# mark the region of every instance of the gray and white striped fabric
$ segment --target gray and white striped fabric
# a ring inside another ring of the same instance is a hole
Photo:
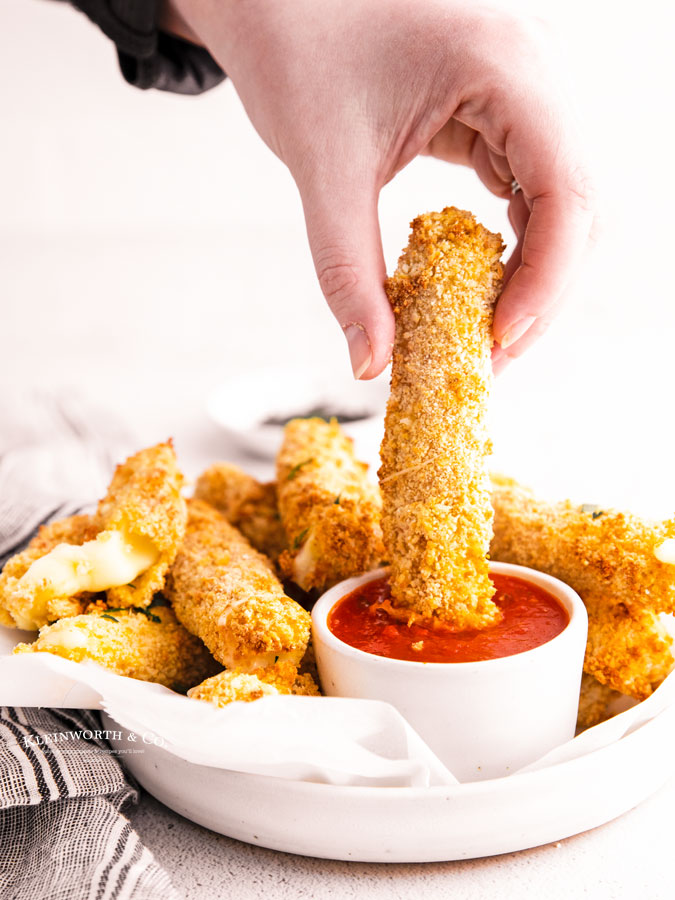
[[[138,801],[139,791],[110,750],[98,713],[92,711],[0,708],[0,900],[178,900],[167,875],[158,865],[121,810]],[[56,398],[45,395],[0,401],[0,566],[29,539],[40,524],[71,514],[101,496],[115,463],[132,451],[130,438],[108,415],[90,409],[75,398]]]
[[[166,873],[160,868],[120,810],[138,799],[138,792],[102,737],[99,715],[90,711],[4,708],[0,709],[0,897],[15,900],[35,900],[41,898],[64,900],[147,900],[177,898]]]

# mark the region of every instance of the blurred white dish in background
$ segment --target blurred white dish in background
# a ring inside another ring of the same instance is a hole
[[[577,593],[560,580],[523,566],[491,561],[490,574],[514,577],[549,592],[568,613],[569,622],[557,636],[531,649],[511,655],[474,662],[419,662],[383,656],[356,648],[337,637],[329,628],[327,617],[340,600],[367,583],[388,574],[384,568],[339,583],[323,594],[312,609],[312,635],[322,689],[329,696],[382,700],[393,704],[460,783],[507,776],[574,737],[588,620],[585,607]]]
[[[285,423],[292,418],[316,416],[326,419],[337,418],[347,434],[354,439],[357,457],[375,467],[379,466],[379,446],[382,438],[384,414],[389,390],[389,371],[373,381],[355,381],[351,376],[334,372],[317,373],[309,369],[288,369],[270,368],[242,374],[223,383],[210,394],[207,403],[208,415],[244,450],[253,455],[269,459],[275,456],[280,445]]]

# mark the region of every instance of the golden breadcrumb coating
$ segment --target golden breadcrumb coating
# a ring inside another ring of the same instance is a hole
[[[31,644],[18,644],[13,653],[48,652],[77,662],[91,660],[120,675],[158,683],[183,692],[192,685],[217,671],[219,667],[202,642],[181,626],[170,608],[162,606],[154,606],[147,610],[118,609],[94,611],[60,620],[41,629],[35,642]]]
[[[248,674],[235,670],[225,670],[195,686],[188,691],[188,696],[193,699],[209,702],[218,707],[223,707],[232,702],[250,702],[260,699],[265,696],[276,696],[280,693],[275,687],[262,681],[254,674]]]
[[[180,621],[194,634],[200,637],[218,660],[226,667],[247,673],[283,660],[298,665],[306,649],[310,633],[310,616],[298,603],[286,596],[269,559],[260,553],[215,509],[200,499],[188,502],[189,517],[185,538],[168,576],[165,590]]]
[[[576,729],[577,733],[605,721],[613,715],[611,706],[624,695],[601,683],[591,675],[584,673],[582,676],[579,705]]]
[[[598,598],[586,593],[583,599],[588,611],[589,625],[584,670],[595,677],[602,683],[639,700],[643,700],[653,692],[674,667],[673,640],[659,615],[646,611],[630,611],[622,604],[612,604],[606,595]]]
[[[393,604],[423,618],[437,617],[459,629],[483,627],[497,621],[501,613],[491,599],[495,590],[488,575],[488,555],[492,517],[487,460],[491,448],[486,427],[486,409],[491,380],[492,317],[502,278],[502,238],[487,231],[469,213],[448,207],[440,213],[425,214],[412,221],[412,234],[393,277],[387,279],[386,288],[396,320],[390,396],[387,408],[379,474],[383,503],[382,527],[391,569],[390,580]]]
[[[182,476],[178,470],[172,446],[170,442],[143,450],[117,467],[106,496],[93,517],[76,517],[52,524],[40,532],[27,549],[10,560],[5,568],[0,587],[1,604],[19,627],[36,629],[56,619],[82,612],[82,599],[106,589],[108,603],[113,606],[147,606],[156,592],[163,586],[165,574],[174,557],[185,530],[186,514],[185,502],[180,494]]]
[[[194,496],[209,503],[224,515],[226,519],[242,533],[257,550],[275,561],[288,545],[278,509],[275,483],[261,483],[237,466],[224,462],[218,462],[209,467],[197,480]]]
[[[672,639],[663,626],[658,614],[674,612],[675,606],[675,566],[658,560],[654,551],[675,534],[675,521],[651,522],[630,514],[588,505],[576,505],[568,501],[553,503],[536,498],[532,492],[508,478],[493,476],[494,535],[490,552],[494,559],[531,567],[558,578],[576,590],[586,605],[589,616],[589,636],[584,667],[586,672],[611,688],[639,699],[645,699],[673,667]]]
[[[185,501],[181,495],[183,477],[178,468],[172,442],[168,441],[141,451],[117,467],[105,498],[100,501],[96,517],[99,531],[117,530],[132,536],[147,539],[159,554],[156,561],[130,584],[109,588],[107,592],[108,602],[114,606],[147,606],[155,593],[162,589],[166,573],[173,562],[185,531],[187,516]]]
[[[379,565],[383,558],[384,552],[380,522],[381,502],[377,486],[367,479],[367,464],[358,461],[354,455],[352,440],[343,433],[336,420],[327,422],[320,418],[292,419],[286,426],[282,445],[277,458],[277,492],[279,508],[289,547],[278,560],[284,574],[306,591],[317,589],[322,591],[344,579],[361,574]]]
[[[303,671],[304,666],[297,667],[288,662],[280,662],[266,668],[256,670],[256,675],[264,682],[275,687],[280,694],[290,694],[312,696],[320,696],[320,691],[312,675],[307,671]]]
[[[212,703],[214,706],[222,707],[234,701],[251,702],[264,696],[289,695],[320,696],[319,689],[309,674],[300,675],[295,667],[288,663],[280,663],[265,669],[259,669],[253,674],[247,674],[234,670],[226,670],[210,678],[188,691],[188,697]]]
[[[30,590],[22,590],[19,586],[19,580],[26,574],[32,563],[46,555],[60,544],[80,545],[96,536],[96,527],[92,516],[86,515],[75,515],[40,527],[36,535],[24,549],[8,560],[0,576],[0,606],[6,613],[0,620],[0,624],[17,627],[28,630],[35,630],[56,619],[81,613],[92,595],[85,593],[68,597],[54,597]]]

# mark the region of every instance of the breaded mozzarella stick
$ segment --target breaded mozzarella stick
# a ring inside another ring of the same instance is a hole
[[[188,502],[189,517],[185,538],[168,576],[165,590],[179,619],[189,631],[201,638],[217,660],[228,668],[250,673],[278,662],[289,662],[297,667],[304,654],[310,637],[310,616],[298,603],[286,596],[269,559],[258,552],[217,510],[199,499]]]
[[[18,644],[13,653],[48,652],[76,662],[91,660],[118,674],[146,681],[156,682],[183,692],[196,682],[214,673],[219,667],[202,642],[182,627],[169,607],[155,606],[148,610],[99,610],[63,619],[42,628],[36,641],[31,644]]]
[[[234,464],[220,462],[212,465],[200,475],[196,484],[194,496],[208,503],[224,515],[226,519],[244,535],[257,550],[276,561],[288,544],[278,510],[275,483],[261,483]]]
[[[289,546],[279,560],[283,573],[306,591],[314,589],[323,590],[344,579],[361,574],[380,564],[384,553],[380,523],[381,503],[377,486],[367,479],[367,465],[357,460],[354,454],[352,440],[345,435],[336,421],[327,422],[319,418],[293,419],[286,426],[282,445],[277,458],[277,493],[279,509]]]
[[[246,674],[233,670],[226,670],[206,680],[188,691],[189,697],[211,703],[220,708],[234,701],[251,702],[264,696],[289,695],[320,696],[319,689],[309,674],[299,675],[296,668],[287,663],[274,665],[268,669],[259,669],[253,674]]]
[[[2,618],[2,624],[28,630],[36,630],[47,623],[66,616],[82,613],[92,594],[83,592],[65,596],[47,591],[24,590],[19,587],[22,579],[36,561],[45,557],[59,545],[78,547],[96,535],[96,527],[93,517],[86,515],[77,515],[42,526],[26,548],[8,560],[0,576],[0,604],[8,614]]]
[[[567,501],[552,503],[538,498],[530,491],[508,478],[493,475],[494,536],[490,550],[494,559],[531,567],[556,577],[570,585],[583,599],[589,613],[589,636],[584,667],[586,672],[612,688],[642,700],[667,676],[673,664],[672,641],[660,618],[660,614],[675,612],[675,561],[668,563],[668,548],[675,534],[675,521],[651,522],[630,514]]]
[[[551,502],[537,498],[530,490],[507,478],[493,475],[492,501],[495,513],[491,554],[494,559],[528,565],[559,578],[569,584],[580,594],[604,595],[613,603],[622,603],[631,611],[649,610],[654,613],[675,613],[675,555],[669,563],[666,554],[669,543],[675,536],[675,520],[650,521],[631,514],[586,504],[580,506],[569,501]]]
[[[180,494],[182,480],[171,443],[167,442],[141,451],[117,467],[106,496],[100,501],[96,515],[83,526],[81,519],[65,520],[61,540],[53,540],[59,533],[58,523],[49,526],[28,549],[8,562],[5,572],[22,574],[10,574],[3,587],[5,597],[3,604],[21,628],[36,629],[62,616],[76,614],[81,611],[80,596],[106,591],[108,602],[114,606],[147,606],[156,592],[163,586],[165,575],[184,533],[186,518],[185,502]],[[78,527],[86,528],[82,535],[77,531]]]
[[[588,611],[588,638],[584,663],[584,671],[593,676],[603,684],[639,700],[643,700],[652,693],[670,672],[675,661],[673,654],[673,638],[665,626],[661,616],[647,611],[629,611],[622,603],[614,604],[606,595],[598,597],[586,593],[582,598]]]
[[[183,477],[178,468],[172,443],[169,441],[141,451],[117,467],[106,496],[100,501],[97,512],[97,519],[100,529],[106,533],[120,533],[138,556],[144,555],[151,562],[147,566],[142,560],[135,564],[139,569],[138,574],[107,588],[108,602],[115,606],[145,606],[150,603],[154,594],[162,589],[166,573],[173,562],[184,534],[187,520],[186,504],[181,494]]]
[[[621,698],[622,694],[601,683],[591,675],[584,673],[582,677],[577,721],[576,728],[577,732],[587,729],[611,717],[612,713],[611,706]]]
[[[458,629],[482,628],[499,620],[500,612],[491,599],[494,592],[487,565],[492,520],[487,463],[490,446],[486,425],[487,400],[491,382],[492,315],[501,284],[501,238],[487,231],[468,213],[448,207],[441,212],[422,215],[413,221],[409,243],[386,287],[396,320],[390,397],[387,408],[379,474],[383,503],[382,525],[390,568],[392,603],[415,617],[436,618]]]

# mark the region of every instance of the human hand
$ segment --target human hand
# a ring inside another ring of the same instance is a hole
[[[493,364],[496,371],[531,344],[548,326],[589,242],[594,218],[593,192],[568,104],[561,90],[562,80],[552,65],[544,29],[539,23],[468,3],[445,0],[274,0],[170,0],[170,7],[189,37],[204,44],[231,78],[251,120],[265,142],[288,167],[300,191],[314,263],[323,293],[347,338],[355,377],[372,378],[389,362],[394,332],[393,315],[383,287],[385,272],[377,210],[380,189],[419,153],[473,167],[490,192],[509,200],[509,217],[519,241],[507,264],[505,286],[495,311]],[[514,179],[521,188],[512,195]]]

